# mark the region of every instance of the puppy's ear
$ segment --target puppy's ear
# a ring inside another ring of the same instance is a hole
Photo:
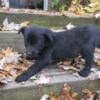
[[[46,46],[49,46],[53,44],[54,42],[54,37],[53,32],[49,30],[50,31],[46,31],[44,34],[44,35]]]
[[[26,27],[26,26],[22,27],[21,27],[18,32],[18,35],[20,33],[24,34]]]

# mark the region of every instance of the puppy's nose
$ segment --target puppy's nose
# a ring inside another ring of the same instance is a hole
[[[32,53],[31,52],[27,52],[26,54],[31,57],[32,55]]]
[[[37,58],[37,53],[35,52],[26,52],[26,59],[32,60]]]
[[[26,59],[31,60],[33,60],[33,57],[31,53],[27,53],[26,55]]]

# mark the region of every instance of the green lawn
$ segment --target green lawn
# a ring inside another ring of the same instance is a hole
[[[15,21],[13,22],[20,23],[24,21],[28,21],[32,24],[41,25],[41,26],[50,27],[55,27],[56,28],[63,27],[69,23],[71,22],[71,23],[76,25],[87,24],[91,23],[94,24],[95,23],[95,19],[93,18],[71,18],[64,16],[51,16],[41,15],[27,14],[14,14],[0,13],[0,22],[1,24],[6,17],[7,17],[9,21],[10,22]],[[100,24],[100,23],[98,24],[99,26]]]

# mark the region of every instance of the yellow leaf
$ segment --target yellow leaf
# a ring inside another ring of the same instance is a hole
[[[57,100],[57,96],[53,93],[55,92],[51,92],[50,95],[50,100]]]

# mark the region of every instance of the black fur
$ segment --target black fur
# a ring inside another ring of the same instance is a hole
[[[54,32],[46,28],[41,27],[37,26],[33,26],[25,27],[19,30],[20,33],[21,31],[24,37],[24,39],[26,50],[27,58],[30,59],[37,59],[35,63],[35,64],[32,65],[28,70],[24,72],[16,78],[16,81],[19,82],[25,81],[33,75],[37,73],[42,70],[42,69],[48,65],[57,61],[63,60],[67,58],[74,58],[78,56],[80,53],[85,60],[85,65],[84,69],[82,69],[79,73],[80,76],[86,77],[89,75],[90,71],[93,61],[93,56],[95,48],[96,47],[100,47],[100,28],[94,25],[84,25],[68,30],[60,32]]]

